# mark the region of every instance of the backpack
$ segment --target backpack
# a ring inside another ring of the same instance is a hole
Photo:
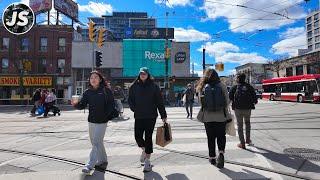
[[[250,94],[250,89],[247,85],[243,84],[239,85],[237,85],[236,90],[234,96],[234,107],[238,109],[251,109],[252,107],[253,101],[252,103],[252,98]]]
[[[222,88],[220,84],[210,85],[211,84],[206,84],[203,91],[203,98],[202,105],[205,110],[210,111],[223,111],[227,104]]]

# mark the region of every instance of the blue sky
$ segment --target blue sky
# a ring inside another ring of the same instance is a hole
[[[202,47],[205,46],[206,50],[206,60],[208,64],[213,64],[217,62],[221,62],[225,63],[225,70],[219,74],[224,75],[228,75],[233,73],[235,67],[248,62],[255,62],[262,63],[277,58],[297,55],[297,49],[301,49],[306,48],[305,22],[305,18],[308,13],[319,6],[318,1],[314,0],[307,2],[303,0],[167,0],[170,2],[165,4],[165,0],[75,0],[79,5],[79,18],[82,23],[87,23],[87,17],[98,16],[105,14],[109,14],[115,11],[123,11],[138,12],[143,11],[156,18],[158,27],[165,27],[166,23],[165,17],[165,13],[169,11],[168,21],[168,25],[175,28],[175,37],[176,41],[190,41],[191,61],[195,63],[195,72],[201,72],[202,66]],[[7,0],[0,0],[0,11],[3,12],[4,8],[10,4],[19,1]],[[61,20],[70,24],[70,20],[62,15]],[[22,0],[26,4],[30,0]]]

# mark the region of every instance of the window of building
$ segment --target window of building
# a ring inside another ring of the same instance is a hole
[[[309,52],[310,51],[313,49],[313,45],[309,45],[308,48]]]
[[[314,20],[318,20],[319,18],[319,14],[315,14],[314,16]]]
[[[40,59],[40,60],[38,68],[39,67],[38,71],[39,69],[39,73],[47,73],[47,67],[46,69],[47,65],[47,62],[45,58],[44,58]]]
[[[296,75],[303,75],[303,67],[301,64],[300,66],[296,66]]]
[[[314,24],[314,28],[319,28],[319,21],[315,21]],[[309,26],[309,25],[308,24],[308,26]]]
[[[2,58],[2,59],[1,65],[2,64],[1,68],[2,66],[1,71],[3,73],[8,73],[9,64],[9,60],[6,58]]]
[[[320,40],[320,36],[316,36],[315,38],[315,42],[319,42]]]
[[[28,51],[29,49],[29,38],[22,38],[21,41],[21,51]]]
[[[2,38],[2,50],[8,50],[9,48],[9,43],[10,39],[8,38]]]
[[[308,17],[307,20],[307,24],[311,23],[311,17]]]
[[[41,38],[40,39],[40,51],[46,52],[47,51],[48,41],[47,43],[48,39],[44,37],[43,37]]]
[[[287,68],[286,69],[286,76],[288,77],[289,76],[293,76],[293,68],[291,67]]]
[[[308,40],[308,44],[312,44],[312,38],[309,38]],[[318,35],[317,37],[319,37]]]
[[[65,59],[58,59],[58,70],[57,68],[58,72],[59,73],[64,73],[65,67]]]
[[[315,45],[315,49],[319,49],[320,47],[320,43],[316,43]]]
[[[319,32],[319,28],[317,28],[316,30],[315,28],[314,35],[318,35],[320,31]]]
[[[311,31],[310,32],[309,31],[307,35],[309,39],[311,36],[312,38],[312,31]]]
[[[59,38],[58,42],[59,41],[58,51],[63,52],[65,52],[66,44],[66,39],[64,38]]]
[[[308,24],[307,27],[307,31],[310,31],[312,28],[312,24]]]

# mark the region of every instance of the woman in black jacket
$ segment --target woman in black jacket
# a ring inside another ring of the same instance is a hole
[[[107,88],[105,88],[104,83],[105,82],[103,77],[100,73],[96,71],[92,71],[90,75],[89,88],[83,93],[82,98],[79,103],[72,102],[73,106],[78,109],[84,109],[89,104],[89,113],[88,117],[89,127],[89,132],[90,140],[92,145],[92,149],[90,153],[90,157],[89,161],[82,170],[83,173],[88,174],[92,171],[95,166],[101,166],[106,167],[107,163],[107,155],[104,147],[103,140],[109,118],[114,106],[114,99],[111,90]]]
[[[163,98],[161,95],[159,86],[155,84],[149,72],[148,68],[144,67],[140,69],[139,75],[132,85],[129,90],[129,100],[128,98],[130,108],[134,113],[135,123],[134,128],[135,138],[138,145],[142,150],[142,153],[140,157],[140,162],[144,164],[144,172],[148,172],[152,170],[152,167],[150,163],[150,157],[153,152],[152,136],[158,114],[157,110],[159,111],[162,120],[166,123],[167,117],[164,105]],[[143,140],[143,135],[145,132],[145,137]]]

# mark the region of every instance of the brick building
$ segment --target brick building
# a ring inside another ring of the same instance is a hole
[[[21,98],[23,93],[23,98],[29,98],[33,93],[36,88],[56,88],[58,98],[68,98],[71,94],[71,55],[72,48],[73,30],[72,26],[60,25],[36,25],[27,33],[19,36],[11,34],[2,26],[0,26],[0,60],[1,64],[0,69],[0,99],[14,99]]]

